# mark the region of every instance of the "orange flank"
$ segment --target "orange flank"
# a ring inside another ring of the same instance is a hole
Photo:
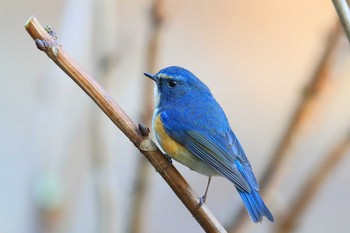
[[[177,142],[166,133],[162,122],[159,113],[155,119],[153,125],[154,130],[157,134],[157,138],[160,145],[167,155],[191,169],[208,176],[217,175],[217,172],[209,166],[195,156],[188,150],[183,146]]]
[[[185,151],[186,150],[183,146],[178,143],[173,139],[166,133],[162,122],[160,118],[160,113],[156,118],[154,122],[154,129],[157,133],[158,139],[161,146],[166,153],[170,156],[177,160],[177,158],[181,152]]]

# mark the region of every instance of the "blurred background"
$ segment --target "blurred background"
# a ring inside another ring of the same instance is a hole
[[[118,0],[50,0],[16,0],[0,2],[0,72],[1,76],[0,93],[0,232],[12,233],[33,232],[53,233],[64,232],[107,233],[122,232],[143,233],[202,232],[201,228],[163,180],[125,137],[79,87],[62,72],[44,53],[37,50],[33,41],[24,29],[25,22],[34,14],[43,25],[50,24],[57,33],[59,42],[115,99],[133,120],[151,127],[153,83],[143,76],[142,72],[155,72],[161,68],[172,65],[182,66],[190,70],[208,85],[226,112],[232,127],[243,145],[259,181],[265,201],[276,218],[274,225],[265,220],[260,224],[253,224],[242,207],[242,202],[233,185],[222,178],[213,178],[206,203],[228,232],[349,232],[347,223],[350,205],[350,142],[349,138],[350,116],[350,66],[349,45],[340,26],[332,1],[300,0],[276,1],[230,1],[140,0],[136,1]],[[199,196],[204,193],[207,178],[191,171],[178,163],[174,163]]]

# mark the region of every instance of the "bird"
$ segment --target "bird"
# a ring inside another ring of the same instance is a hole
[[[273,223],[274,221],[273,216],[259,194],[259,186],[253,172],[252,167],[240,143],[231,128],[228,120],[222,108],[213,96],[209,88],[199,79],[187,69],[177,66],[171,66],[162,69],[155,74],[148,73],[144,73],[145,76],[151,79],[155,82],[154,94],[155,108],[152,120],[152,125],[155,136],[160,146],[167,156],[195,171],[208,177],[208,181],[205,193],[200,199],[200,205],[205,203],[210,182],[212,176],[223,176],[232,182],[240,195],[253,222],[261,222],[264,216]]]

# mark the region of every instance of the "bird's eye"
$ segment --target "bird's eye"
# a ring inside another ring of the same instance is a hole
[[[168,81],[168,86],[172,88],[176,86],[178,83],[177,81],[171,79],[169,80]]]

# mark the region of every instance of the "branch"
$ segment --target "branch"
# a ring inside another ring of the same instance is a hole
[[[338,15],[341,22],[344,30],[346,34],[349,41],[350,43],[350,13],[349,6],[347,0],[332,0],[333,3]]]
[[[290,157],[285,155],[290,148],[305,120],[316,102],[317,97],[322,91],[327,82],[329,70],[334,52],[340,35],[339,24],[338,22],[329,34],[330,36],[324,51],[320,58],[314,73],[295,111],[281,140],[278,144],[276,149],[264,173],[260,182],[261,192],[266,199],[269,187],[273,186],[273,179],[282,176],[279,174],[285,171],[283,164]],[[245,222],[244,219],[247,215],[244,207],[241,207],[238,215],[233,223],[229,228],[229,232],[238,232],[238,229],[241,228],[243,223]]]
[[[30,35],[35,41],[38,48],[43,51],[78,85],[80,86],[112,121],[130,140],[150,162],[168,184],[183,203],[192,214],[197,221],[206,232],[226,232],[224,228],[204,204],[199,208],[197,195],[176,169],[169,162],[148,136],[147,131],[143,130],[140,131],[133,121],[129,117],[109,95],[98,85],[96,81],[89,76],[64,50],[56,41],[56,37],[52,31],[48,26],[44,29],[40,24],[35,17],[31,17],[25,24],[25,28]]]
[[[277,233],[281,232],[286,233],[293,232],[297,224],[299,219],[303,216],[303,214],[322,185],[327,179],[327,178],[336,167],[342,159],[347,153],[350,147],[350,135],[348,135],[341,141],[331,150],[317,170],[311,177],[303,186],[294,203],[291,204],[286,216],[285,215],[277,226],[275,232]]]
[[[302,97],[299,105],[294,113],[287,130],[278,147],[274,154],[270,164],[265,173],[260,183],[262,187],[268,185],[277,172],[277,168],[286,158],[285,154],[288,150],[290,148],[291,144],[313,107],[319,94],[323,91],[329,79],[329,68],[330,68],[334,52],[335,52],[338,40],[341,34],[339,28],[338,22],[332,30],[331,30],[329,39],[324,51],[320,58],[314,73],[311,78],[310,82],[306,87]]]

